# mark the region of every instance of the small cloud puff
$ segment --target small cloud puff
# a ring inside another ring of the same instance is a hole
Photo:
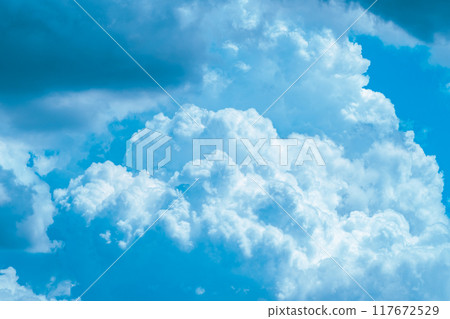
[[[108,229],[105,233],[101,233],[99,236],[105,240],[107,244],[110,244],[111,242],[111,233]]]
[[[239,51],[239,47],[235,44],[229,41],[226,41],[223,45],[222,47],[225,49],[230,50],[235,53],[237,53]]]
[[[195,291],[196,295],[203,295],[205,293],[205,289],[201,287],[197,287]]]
[[[251,68],[251,66],[241,61],[240,61],[234,65],[236,66],[236,67],[241,70],[245,72],[248,72]]]

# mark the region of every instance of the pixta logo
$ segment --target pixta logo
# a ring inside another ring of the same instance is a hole
[[[224,147],[225,141],[228,145],[228,165],[232,166],[237,165],[242,166],[246,166],[253,162],[259,166],[264,166],[268,165],[268,159],[264,157],[270,154],[278,154],[277,161],[272,157],[272,163],[281,166],[290,166],[289,157],[294,155],[295,161],[292,163],[296,166],[302,166],[307,161],[311,161],[320,166],[326,166],[323,158],[313,138],[308,138],[303,141],[297,139],[261,138],[252,143],[251,139],[243,138],[237,139],[231,138],[226,141],[224,139],[193,139],[193,166],[200,166],[203,161],[223,161]],[[242,146],[243,151],[245,158],[239,163],[237,154],[238,152],[238,146]],[[202,152],[202,148],[213,147],[213,151],[208,153]],[[261,153],[262,148],[266,146],[269,147],[269,151]],[[290,153],[297,152],[294,154]]]
[[[144,128],[144,129],[134,134],[126,143],[126,165],[129,167],[139,171],[146,170],[150,175],[154,174],[155,169],[159,169],[171,161],[171,149],[170,145],[166,145],[172,138],[159,132]],[[165,146],[165,157],[158,161],[155,160],[156,151],[162,147]]]
[[[313,162],[318,166],[326,166],[323,158],[313,138],[307,138],[301,141],[297,139],[262,138],[255,140],[244,138],[236,139],[232,138],[228,139],[206,138],[194,138],[192,141],[192,162],[193,166],[200,166],[204,161],[208,162],[217,161],[227,161],[229,166],[246,166],[252,163],[258,166],[267,166],[269,161],[273,164],[281,166],[301,166],[307,161]],[[167,145],[171,138],[159,132],[146,128],[134,134],[127,142],[126,148],[126,165],[138,171],[145,170],[151,175],[156,171],[171,161],[172,154],[170,145]],[[227,145],[227,155],[225,159],[224,145]],[[189,150],[179,150],[184,154],[189,154]],[[160,149],[165,146],[164,155]],[[238,161],[238,152],[242,160]],[[156,156],[161,159],[158,162]],[[279,156],[272,156],[277,153]],[[265,146],[265,151],[262,151]]]

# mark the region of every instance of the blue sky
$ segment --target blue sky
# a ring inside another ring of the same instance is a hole
[[[182,112],[73,1],[42,1],[38,3],[21,0],[0,3],[0,49],[0,114],[3,123],[0,132],[0,300],[75,299],[168,207],[168,213],[84,296],[83,300],[362,300],[370,299],[316,244],[321,244],[376,300],[449,300],[450,257],[449,198],[450,152],[447,147],[450,98],[450,45],[449,4],[439,0],[424,9],[420,1],[410,2],[407,11],[381,0],[253,127],[249,125],[368,7],[370,1],[222,1],[218,2],[174,1],[78,1],[185,108]],[[220,162],[200,167],[192,166],[189,150],[194,138],[314,138],[327,166],[280,167],[266,147],[261,152],[271,159],[268,166],[230,167]],[[125,167],[126,141],[144,126],[172,137],[172,162],[152,176]],[[262,190],[261,186],[315,238],[311,241]],[[172,208],[170,204],[189,186],[193,186]],[[193,117],[202,127],[197,127],[189,117]]]
[[[404,48],[386,47],[377,39],[363,36],[358,38],[358,42],[363,45],[363,54],[372,62],[368,72],[371,78],[368,87],[377,91],[384,92],[392,101],[396,107],[396,112],[400,119],[400,129],[405,130],[415,130],[417,143],[418,141],[427,154],[435,155],[440,168],[443,172],[445,180],[449,170],[450,152],[443,144],[449,133],[447,122],[449,115],[450,96],[446,87],[449,77],[448,68],[428,64],[429,52],[426,46],[422,46],[415,48]],[[443,200],[448,212],[450,194],[448,188],[444,183]],[[414,105],[422,105],[425,107],[414,107]]]

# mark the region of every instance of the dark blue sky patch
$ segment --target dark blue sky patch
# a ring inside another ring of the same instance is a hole
[[[416,37],[426,42],[432,42],[435,34],[440,33],[450,38],[450,2],[446,0],[433,0],[429,1],[419,0],[380,0],[371,8],[371,12],[384,18],[385,20],[392,21]],[[375,0],[356,0],[365,8],[369,7]],[[355,0],[345,0],[350,3],[355,2]]]
[[[68,89],[75,90],[90,88],[102,88],[119,89],[132,87],[148,88],[151,81],[102,30],[71,1],[50,1],[46,0],[38,2],[19,0],[2,2],[0,6],[0,28],[6,31],[0,39],[2,54],[0,61],[0,94],[5,96],[42,93]],[[200,44],[193,33],[180,30],[175,31],[178,26],[172,15],[167,12],[164,19],[147,19],[136,22],[133,6],[122,6],[105,1],[98,1],[94,3],[82,3],[88,10],[141,64],[165,86],[169,87],[186,81],[187,73],[195,73],[191,64],[201,58]],[[164,10],[172,9],[166,6]]]

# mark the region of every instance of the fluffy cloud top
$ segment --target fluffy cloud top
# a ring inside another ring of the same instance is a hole
[[[88,222],[95,218],[106,218],[126,236],[118,241],[119,245],[124,248],[137,236],[141,235],[147,226],[151,224],[163,212],[159,210],[176,198],[178,192],[159,180],[150,178],[144,171],[135,176],[124,167],[115,165],[109,161],[103,164],[94,164],[81,176],[71,182],[67,190],[55,190],[55,198],[63,208],[82,214]],[[189,230],[180,225],[182,232],[174,232],[174,236],[185,236],[184,233]],[[111,232],[107,238],[110,240]]]

